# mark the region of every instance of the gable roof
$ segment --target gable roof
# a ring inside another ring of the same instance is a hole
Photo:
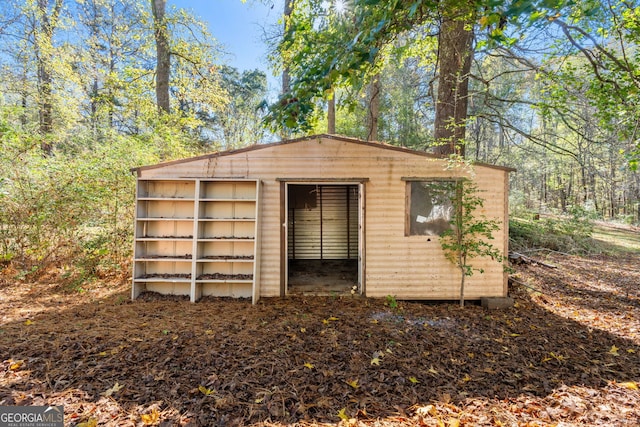
[[[323,138],[328,139],[373,147],[379,149],[395,151],[411,154],[433,159],[446,159],[446,157],[411,149],[382,142],[377,142],[365,141],[360,139],[330,134],[317,134],[308,136],[271,143],[263,144],[257,144],[237,149],[214,152],[203,155],[155,164],[136,167],[131,169],[132,173],[139,173],[140,171],[165,167],[167,166],[218,157],[222,157],[277,146],[292,144],[310,140]],[[504,166],[495,165],[479,162],[473,162],[477,165],[509,172],[514,172],[516,169]]]

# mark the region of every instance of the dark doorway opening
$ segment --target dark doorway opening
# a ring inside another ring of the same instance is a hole
[[[287,293],[319,294],[336,294],[359,293],[359,186],[351,184],[288,184],[287,236],[288,260]]]

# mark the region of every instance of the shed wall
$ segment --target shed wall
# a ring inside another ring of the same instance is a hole
[[[406,182],[403,178],[453,178],[457,172],[445,169],[446,161],[401,151],[325,137],[267,146],[241,152],[194,159],[139,170],[140,178],[163,177],[189,177],[250,178],[260,179],[263,183],[260,224],[261,228],[261,254],[259,293],[263,298],[281,295],[281,203],[280,181],[290,179],[354,179],[367,178],[365,196],[365,291],[367,296],[378,297],[392,295],[400,299],[455,299],[459,297],[460,272],[443,256],[438,236],[405,236]],[[475,166],[475,179],[485,198],[485,205],[480,213],[505,223],[507,216],[507,171],[483,166]],[[485,269],[483,274],[476,273],[466,281],[465,297],[471,299],[487,296],[506,296],[506,277],[500,264],[491,260],[479,260],[473,265]],[[494,234],[494,245],[507,252],[507,223],[502,230]]]

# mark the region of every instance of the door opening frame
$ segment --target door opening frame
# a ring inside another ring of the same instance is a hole
[[[280,253],[280,296],[283,297],[287,295],[288,291],[289,268],[288,255],[289,249],[288,245],[289,203],[289,185],[320,185],[347,186],[357,186],[358,190],[358,248],[357,265],[358,275],[357,292],[362,295],[366,295],[366,283],[365,279],[366,275],[365,250],[365,217],[366,199],[365,195],[366,183],[370,180],[367,178],[340,178],[332,179],[320,178],[316,179],[310,178],[278,178],[280,185],[280,222],[281,226]]]

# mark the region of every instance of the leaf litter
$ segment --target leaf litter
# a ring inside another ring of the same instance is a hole
[[[24,283],[0,276],[0,405],[64,405],[66,425],[146,426],[336,425],[357,426],[636,426],[640,419],[640,276],[637,257],[575,257],[553,254],[547,259],[559,268],[551,269],[535,264],[518,266],[509,292],[516,299],[516,307],[492,312],[472,304],[461,310],[456,303],[399,302],[392,309],[385,300],[350,297],[305,297],[265,299],[255,306],[244,300],[206,298],[192,305],[186,298],[148,294],[134,302],[128,300],[128,284],[100,283],[82,293],[65,291],[61,285]]]

